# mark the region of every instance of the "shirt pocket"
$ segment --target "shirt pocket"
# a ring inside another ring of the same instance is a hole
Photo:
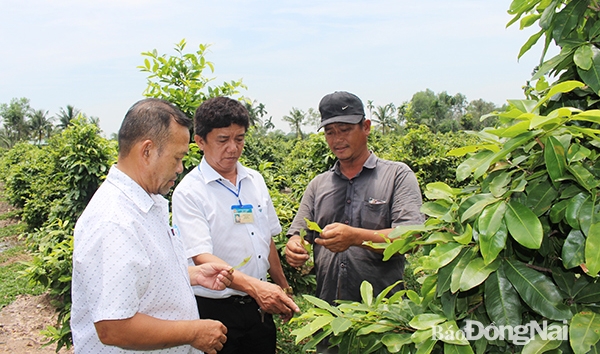
[[[374,204],[368,201],[364,201],[360,212],[361,222],[360,227],[362,228],[375,230],[389,228],[391,227],[391,223],[390,216],[389,206],[387,202],[384,203]]]

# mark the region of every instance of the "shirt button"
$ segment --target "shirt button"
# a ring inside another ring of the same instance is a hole
[[[351,202],[351,199],[349,199],[345,202],[348,204],[352,203]]]
[[[259,260],[261,257],[261,255],[258,255]]]
[[[347,225],[350,223],[348,222],[350,221],[346,220],[343,222]]]
[[[346,268],[346,267],[345,263],[341,263],[340,266],[342,268]]]
[[[351,180],[350,179],[349,184],[353,184],[353,180]]]

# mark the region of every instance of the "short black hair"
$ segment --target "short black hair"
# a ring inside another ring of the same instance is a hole
[[[233,124],[243,126],[247,131],[250,123],[248,111],[239,101],[226,97],[215,97],[204,101],[197,109],[194,116],[194,133],[205,140],[207,136],[213,129],[228,127]]]
[[[192,122],[183,112],[170,102],[161,99],[153,98],[148,98],[136,102],[127,112],[118,133],[118,148],[120,157],[124,157],[128,155],[135,144],[140,141],[151,139],[158,147],[160,151],[169,137],[169,127],[173,119],[178,124],[190,128]]]

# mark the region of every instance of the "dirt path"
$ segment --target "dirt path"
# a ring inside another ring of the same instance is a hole
[[[50,303],[47,295],[32,296],[30,295],[21,295],[12,303],[3,308],[0,312],[0,353],[26,354],[33,353],[55,353],[55,344],[45,347],[41,345],[47,341],[39,332],[49,325],[56,325],[57,315],[55,309]],[[72,347],[69,351],[63,348],[59,353],[73,353]]]

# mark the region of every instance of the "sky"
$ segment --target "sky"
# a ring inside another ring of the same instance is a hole
[[[161,54],[176,55],[173,46],[184,38],[187,42],[186,52],[195,52],[200,44],[211,44],[205,58],[214,63],[215,72],[203,72],[215,85],[241,78],[248,89],[241,92],[244,96],[264,104],[277,129],[290,132],[289,124],[280,119],[294,108],[316,108],[323,95],[340,90],[352,92],[361,98],[364,104],[371,99],[375,106],[409,101],[414,93],[430,89],[435,92],[463,93],[469,101],[479,99],[502,105],[509,99],[524,99],[522,88],[540,59],[541,48],[536,46],[517,61],[520,48],[537,29],[519,30],[518,24],[505,28],[511,17],[507,12],[511,1],[487,0],[332,0],[273,1],[269,0],[226,1],[182,0],[0,0],[0,103],[8,103],[14,98],[28,98],[33,109],[46,109],[51,117],[68,105],[73,105],[89,116],[98,117],[103,134],[108,137],[117,131],[128,108],[142,97],[147,84],[147,74],[136,68],[145,61],[141,53],[155,49]]]

